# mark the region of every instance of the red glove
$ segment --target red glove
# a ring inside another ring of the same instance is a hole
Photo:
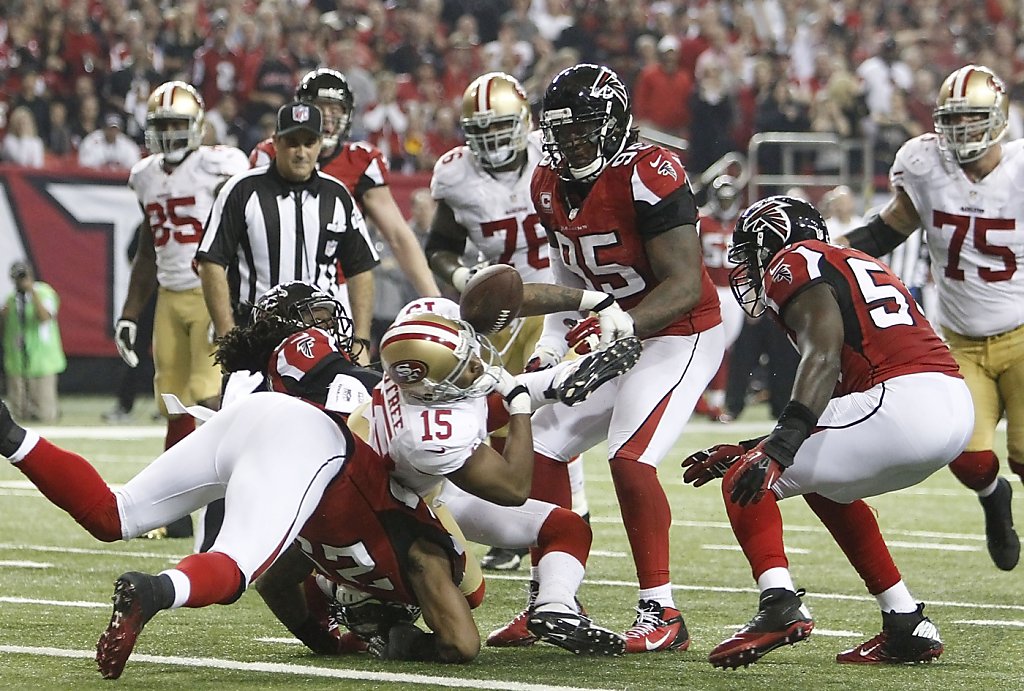
[[[583,355],[592,352],[594,345],[598,343],[601,332],[600,320],[594,315],[576,323],[566,334],[565,338],[570,348],[575,348],[577,353]]]
[[[699,487],[715,479],[723,477],[736,461],[746,453],[746,448],[738,444],[723,443],[696,452],[685,458],[681,464],[684,469],[683,482]]]
[[[730,496],[730,500],[742,507],[750,503],[758,503],[766,491],[770,491],[781,475],[784,469],[780,463],[766,453],[763,442],[739,458],[735,463],[735,467],[731,470],[724,489]]]

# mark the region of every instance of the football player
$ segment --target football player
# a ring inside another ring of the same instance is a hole
[[[670,508],[656,469],[678,438],[695,405],[723,358],[724,338],[717,294],[703,264],[696,203],[679,158],[664,148],[640,142],[633,122],[627,88],[615,73],[602,65],[578,64],[559,73],[545,91],[541,121],[546,159],[534,170],[530,195],[547,235],[555,283],[601,292],[602,302],[557,306],[561,309],[605,312],[621,302],[620,321],[588,317],[569,330],[560,314],[548,314],[540,342],[551,345],[559,355],[597,335],[602,344],[633,333],[644,341],[638,365],[576,407],[548,406],[536,412],[533,422],[538,474],[536,497],[564,506],[569,501],[563,463],[606,439],[612,477],[640,585],[635,623],[625,632],[628,653],[685,649],[690,643],[684,620],[674,602],[669,573]],[[614,323],[613,333],[603,330]]]
[[[528,498],[534,462],[530,417],[533,408],[543,402],[545,390],[576,390],[575,381],[586,381],[587,394],[632,365],[639,352],[639,343],[632,338],[589,358],[563,364],[551,370],[513,377],[497,363],[497,355],[486,339],[478,339],[470,326],[458,320],[458,306],[447,299],[420,300],[405,308],[381,340],[381,357],[386,376],[373,393],[370,440],[373,448],[396,464],[395,479],[450,510],[468,540],[505,547],[537,547],[533,603],[523,625],[535,637],[576,653],[615,655],[623,653],[626,641],[619,635],[594,624],[579,608],[574,597],[583,577],[592,537],[588,523],[568,509]],[[509,416],[496,422],[489,413],[485,394],[495,388],[505,394]],[[510,431],[502,453],[483,443],[490,429],[507,423]]]
[[[219,186],[225,179],[248,168],[245,155],[235,147],[201,145],[205,116],[202,98],[192,86],[178,80],[161,84],[148,98],[145,136],[150,155],[132,167],[127,185],[134,190],[142,207],[146,229],[140,233],[139,249],[132,264],[128,292],[115,327],[115,341],[120,355],[130,368],[138,366],[139,358],[135,350],[138,319],[154,290],[158,292],[153,330],[154,386],[159,411],[167,418],[166,450],[195,429],[194,419],[187,415],[169,415],[160,394],[171,393],[187,404],[197,403],[216,408],[222,377],[214,362],[210,317],[204,301],[199,279],[190,265]],[[186,516],[153,535],[185,538],[193,534],[191,518]]]
[[[972,398],[956,364],[904,286],[887,266],[863,254],[829,244],[825,219],[808,203],[791,197],[775,196],[756,202],[738,218],[729,257],[737,264],[730,277],[735,298],[752,319],[767,312],[784,328],[801,355],[791,399],[770,435],[736,444],[721,444],[684,459],[684,481],[700,485],[720,476],[728,517],[760,590],[759,610],[750,622],[712,650],[708,659],[716,667],[733,668],[750,664],[773,649],[805,639],[815,626],[793,583],[785,553],[779,500],[800,495],[828,529],[881,607],[882,633],[836,657],[838,662],[857,664],[929,662],[944,651],[938,630],[906,587],[881,535],[873,511],[862,499],[915,485],[955,458],[966,444],[973,427]]]
[[[317,68],[305,74],[295,92],[295,100],[317,105],[324,114],[322,145],[318,164],[322,171],[342,181],[351,192],[360,208],[381,234],[390,247],[401,268],[421,296],[437,296],[440,292],[417,239],[405,220],[389,189],[389,168],[384,156],[378,148],[365,141],[348,141],[355,109],[354,96],[343,73],[327,68]],[[275,155],[273,140],[269,138],[258,144],[250,154],[251,166],[267,165]]]
[[[479,266],[467,267],[462,262],[468,240],[489,264],[502,263],[516,267],[524,281],[552,283],[546,235],[530,199],[529,187],[533,172],[543,155],[539,131],[532,131],[530,104],[522,87],[514,76],[492,71],[473,80],[463,94],[461,124],[467,143],[444,154],[434,166],[430,191],[437,204],[424,251],[432,269],[460,293]],[[489,339],[499,350],[504,368],[516,374],[528,367],[533,370],[557,364],[561,349],[536,343],[544,325],[541,316],[518,320]],[[523,553],[495,547],[481,560],[484,569],[511,570],[518,568]],[[574,510],[581,515],[588,514],[581,461],[570,463]],[[491,436],[491,444],[500,451],[506,431],[497,429]],[[507,636],[489,637],[488,645],[501,645]]]
[[[1024,171],[1024,141],[1005,142],[1010,97],[1002,80],[986,67],[968,64],[949,75],[939,89],[934,116],[935,131],[911,139],[898,150],[889,175],[894,194],[877,216],[837,241],[876,257],[892,251],[919,228],[924,229],[938,296],[942,332],[969,386],[975,405],[975,431],[965,451],[949,466],[959,481],[977,493],[984,511],[988,552],[998,568],[1011,571],[1020,559],[1020,541],[1014,529],[1011,510],[1012,487],[1006,479],[998,476],[999,462],[993,450],[995,428],[1002,415],[1007,417],[1008,467],[1024,481],[1024,274],[1020,269],[1024,264],[1024,206],[1017,190]]]

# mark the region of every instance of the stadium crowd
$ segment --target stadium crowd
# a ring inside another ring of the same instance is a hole
[[[247,152],[273,130],[275,110],[290,99],[302,74],[321,64],[344,72],[355,94],[357,109],[351,139],[371,141],[387,155],[395,172],[429,171],[438,157],[463,139],[458,126],[460,97],[469,81],[486,70],[504,70],[522,81],[535,108],[554,74],[582,60],[612,66],[630,89],[639,123],[692,142],[686,160],[690,173],[700,172],[726,152],[744,148],[751,134],[760,131],[823,131],[848,136],[874,134],[879,147],[895,149],[909,137],[930,129],[935,90],[944,75],[965,61],[989,65],[1006,80],[1013,101],[1024,94],[1024,8],[1014,0],[744,0],[641,0],[625,3],[602,0],[317,0],[311,1],[197,0],[175,3],[148,0],[5,0],[0,23],[0,132],[5,136],[0,159],[38,166],[37,147],[22,140],[41,138],[47,160],[75,160],[89,133],[105,130],[111,143],[119,133],[142,145],[148,93],[170,78],[194,83],[206,101],[211,141],[235,145]],[[1010,131],[1021,131],[1018,117]]]

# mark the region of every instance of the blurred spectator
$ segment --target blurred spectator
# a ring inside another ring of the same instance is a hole
[[[408,117],[397,101],[397,84],[395,74],[383,70],[376,78],[377,100],[367,108],[364,114],[364,123],[367,133],[367,139],[381,150],[384,155],[390,162],[393,169],[401,169],[404,150],[402,139],[409,125]]]
[[[7,132],[4,136],[0,148],[0,160],[22,166],[38,168],[43,166],[44,160],[44,142],[39,136],[33,116],[30,110],[24,106],[19,106],[10,113]]]
[[[161,82],[161,76],[153,66],[150,48],[143,39],[138,39],[130,45],[130,53],[124,61],[124,67],[110,75],[106,92],[107,105],[117,111],[127,113],[125,133],[137,142],[143,142],[146,119],[148,98],[153,87]]]
[[[882,42],[879,54],[868,58],[857,68],[856,73],[864,81],[867,106],[872,117],[887,116],[892,108],[892,95],[895,90],[909,91],[913,84],[913,72],[899,57],[899,51],[896,39],[889,37]]]
[[[511,21],[504,21],[499,28],[497,38],[482,47],[482,58],[486,71],[499,71],[508,73],[520,80],[525,79],[529,66],[533,63],[534,51],[530,43],[519,38],[517,32],[516,24]]]
[[[15,292],[9,296],[0,311],[0,324],[3,328],[4,366],[8,390],[7,401],[15,418],[22,421],[55,422],[59,416],[57,393],[57,375],[67,367],[56,317],[60,300],[55,290],[47,284],[36,280],[32,269],[26,262],[16,261],[10,267],[9,275],[15,286]]]
[[[95,82],[102,75],[106,74],[108,68],[106,55],[97,30],[89,16],[89,0],[71,0],[66,13],[66,26],[62,40],[61,57],[66,67],[65,76],[73,81],[81,76],[87,76]]]
[[[441,78],[442,86],[445,98],[451,103],[459,103],[466,88],[475,78],[484,72],[478,46],[461,38],[457,43],[453,41],[447,54]]]
[[[874,155],[876,163],[875,170],[876,174],[886,174],[898,150],[907,140],[923,133],[924,129],[910,116],[904,92],[897,89],[891,93],[891,104],[888,112],[883,114],[873,114],[871,119],[875,130]]]
[[[576,19],[569,0],[535,0],[530,4],[534,22],[541,36],[550,41],[557,42],[561,35],[563,30],[574,25]]]
[[[74,147],[72,130],[68,121],[68,109],[64,101],[54,100],[50,102],[49,119],[45,143],[46,149],[57,156],[64,156],[72,152]]]
[[[849,187],[845,185],[839,185],[824,195],[820,206],[828,228],[830,238],[834,239],[844,235],[854,228],[858,227],[864,223],[864,218],[855,212],[856,199]]]
[[[79,149],[86,136],[102,127],[100,119],[100,105],[99,98],[94,94],[87,94],[78,100],[77,109],[71,120],[72,145],[75,150]]]
[[[239,87],[243,63],[242,58],[227,42],[228,32],[228,21],[226,12],[218,11],[212,19],[210,36],[200,48],[195,51],[192,61],[192,73],[190,81],[200,92],[207,108],[215,107],[223,94],[233,92]]]
[[[245,137],[246,122],[239,117],[236,98],[231,94],[226,94],[215,108],[206,111],[206,130],[204,136],[204,144],[218,144],[235,147],[239,147],[240,143]]]
[[[691,76],[679,67],[679,39],[670,34],[660,39],[657,44],[658,62],[641,69],[635,84],[633,94],[633,112],[640,126],[647,126],[678,137],[684,137],[691,120],[690,100],[694,85]]]
[[[365,138],[366,133],[362,120],[363,114],[369,105],[377,100],[377,88],[373,75],[357,62],[358,46],[350,39],[344,39],[335,43],[330,49],[327,66],[337,70],[345,76],[353,95],[355,106],[355,112],[352,117],[352,127],[351,138],[357,140]]]
[[[727,153],[736,150],[736,144],[732,136],[737,109],[735,96],[725,75],[723,62],[716,58],[698,61],[696,88],[690,98],[690,110],[692,121],[686,161],[688,169],[696,173],[701,173]]]
[[[49,107],[48,102],[44,96],[46,92],[45,85],[38,72],[30,69],[22,73],[19,93],[11,102],[10,107],[12,111],[20,107],[28,110],[34,121],[36,132],[44,132],[49,119]]]
[[[195,1],[166,9],[166,22],[157,39],[157,45],[163,51],[165,70],[165,77],[172,78],[186,76],[191,65],[193,56],[203,44],[203,38],[198,31]],[[211,103],[206,106],[212,107]]]
[[[78,156],[79,166],[106,169],[112,168],[128,170],[142,158],[139,146],[123,132],[123,122],[121,116],[115,113],[108,113],[103,119],[103,127],[85,136],[79,147]]]
[[[291,100],[296,86],[296,62],[286,46],[281,43],[281,37],[275,27],[265,27],[261,49],[262,57],[256,72],[252,78],[251,89],[248,95],[248,103],[243,112],[244,119],[250,122],[256,122],[267,113],[275,115],[280,107]]]

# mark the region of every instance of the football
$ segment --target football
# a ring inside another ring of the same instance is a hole
[[[467,283],[460,300],[460,317],[470,324],[478,333],[493,334],[508,326],[519,314],[522,305],[524,292],[522,278],[516,269],[506,264],[497,264],[485,268],[474,274]]]

